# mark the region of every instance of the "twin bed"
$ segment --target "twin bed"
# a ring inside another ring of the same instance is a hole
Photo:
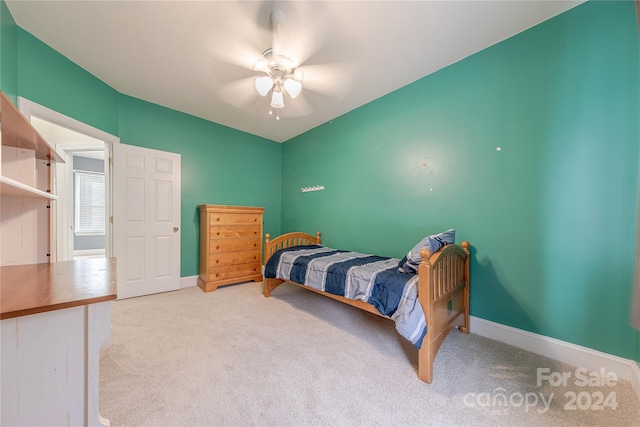
[[[270,234],[266,234],[264,248],[265,271],[263,285],[263,295],[268,298],[274,289],[284,282],[289,282],[361,309],[393,320],[399,333],[413,343],[418,350],[418,378],[427,383],[432,383],[434,359],[447,334],[456,327],[462,332],[469,333],[469,243],[464,241],[459,244],[445,244],[433,252],[426,248],[420,249],[416,274],[407,273],[401,266],[407,261],[323,247],[319,231],[315,236],[299,232],[292,232],[271,239]]]

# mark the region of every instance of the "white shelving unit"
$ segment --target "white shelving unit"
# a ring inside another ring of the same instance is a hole
[[[0,310],[0,425],[110,425],[99,414],[99,360],[100,348],[110,334],[111,300],[116,299],[116,261],[112,258],[89,260],[55,262],[55,243],[51,225],[55,219],[55,163],[63,161],[53,148],[31,125],[4,94],[0,92],[0,129],[1,133],[0,168],[0,292],[2,299]]]
[[[0,92],[0,124],[1,136],[0,167],[0,266],[47,263],[51,261],[53,247],[51,243],[52,203],[57,199],[53,177],[56,162],[64,162],[52,146],[42,137],[4,94]]]

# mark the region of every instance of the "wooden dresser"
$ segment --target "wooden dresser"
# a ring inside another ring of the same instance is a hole
[[[263,207],[253,207],[210,205],[199,205],[200,219],[200,253],[198,286],[205,292],[215,291],[218,286],[250,281],[263,281],[261,258],[262,253]]]

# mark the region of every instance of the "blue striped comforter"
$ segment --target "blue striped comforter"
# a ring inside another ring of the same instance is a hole
[[[382,314],[391,317],[395,322],[397,331],[419,349],[426,332],[426,324],[423,311],[418,300],[418,275],[397,272],[399,259],[378,256],[334,249],[318,245],[309,245],[282,249],[273,254],[265,267],[265,277],[292,281],[318,290],[370,303]]]

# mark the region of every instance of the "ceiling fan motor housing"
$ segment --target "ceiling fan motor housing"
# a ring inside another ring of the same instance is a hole
[[[284,10],[280,9],[275,9],[271,12],[270,17],[273,26],[275,26],[279,24],[283,24],[286,20],[286,13]]]

